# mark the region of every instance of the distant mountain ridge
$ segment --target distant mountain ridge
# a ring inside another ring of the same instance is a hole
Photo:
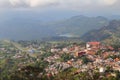
[[[95,30],[90,31],[82,36],[81,39],[85,41],[100,41],[111,40],[115,41],[114,40],[120,39],[120,20],[114,20],[110,21],[110,22],[108,26],[103,26],[102,28]]]
[[[81,15],[79,16],[75,16],[69,19],[57,22],[51,23],[49,25],[49,23],[45,26],[49,26],[53,28],[54,28],[57,33],[58,34],[62,35],[66,34],[70,34],[75,35],[79,37],[90,30],[94,29],[98,29],[102,27],[101,26],[107,25],[109,21],[105,18],[103,17],[98,16],[100,17],[89,17]]]
[[[71,18],[59,21],[49,22],[44,23],[38,19],[35,19],[31,20],[32,18],[28,19],[30,18],[23,17],[25,18],[19,17],[21,18],[17,17],[11,18],[9,17],[4,20],[5,21],[0,22],[0,38],[20,40],[28,40],[39,39],[47,37],[61,36],[65,35],[66,38],[69,34],[70,37],[79,37],[85,33],[91,30],[95,29],[99,29],[103,26],[104,26],[108,25],[109,21],[106,18],[102,17],[98,16],[100,17],[89,17],[80,15],[78,16],[74,16]]]

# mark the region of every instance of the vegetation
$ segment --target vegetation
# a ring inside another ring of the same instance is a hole
[[[62,54],[61,57],[62,61],[66,62],[67,61],[75,57],[72,55],[70,55],[66,53]]]
[[[62,49],[65,48],[71,49],[76,46],[80,46],[80,47],[84,48],[85,43],[78,41],[57,41],[59,42],[53,41],[48,42],[34,41],[17,41],[19,42],[13,41],[8,41],[4,40],[6,41],[0,41],[0,80],[119,80],[120,78],[120,71],[118,71],[114,70],[111,66],[106,66],[105,69],[106,67],[105,73],[100,73],[98,67],[93,69],[94,70],[88,68],[87,70],[87,65],[93,65],[92,62],[93,60],[89,59],[92,57],[89,54],[90,58],[86,55],[78,56],[79,57],[74,57],[74,53],[70,51],[69,53],[62,51]],[[113,60],[117,58],[120,59],[120,55],[118,54],[116,55],[110,55],[107,57],[108,59],[112,58]],[[102,50],[98,50],[98,51],[94,57],[99,56],[99,58],[102,54]],[[51,52],[51,49],[60,49],[61,51]],[[111,45],[115,48],[117,48],[117,53],[119,53],[118,48],[120,47],[114,47],[114,45]],[[35,52],[30,52],[28,51],[32,49]],[[81,70],[80,67],[83,67]],[[119,46],[118,44],[117,46]],[[113,52],[112,50],[111,52]],[[72,64],[73,63],[75,64]],[[109,75],[111,76],[108,76]]]
[[[120,20],[112,20],[114,21],[110,21],[109,25],[105,26],[106,27],[103,26],[102,28],[95,30],[90,31],[81,37],[81,39],[83,39],[85,41],[95,41],[93,40],[99,41],[103,41],[109,43],[110,43],[117,40],[118,41],[120,37],[119,35],[120,33],[120,27],[119,29],[120,25]]]

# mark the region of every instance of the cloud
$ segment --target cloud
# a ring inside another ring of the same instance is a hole
[[[10,5],[9,1],[7,0],[0,0],[0,7],[9,7]]]
[[[20,7],[27,8],[38,8],[49,7],[54,6],[52,7],[60,8],[65,9],[63,8],[67,9],[65,8],[70,9],[80,9],[78,10],[86,9],[90,9],[90,8],[94,9],[102,7],[102,8],[105,7],[105,8],[108,7],[113,6],[114,8],[116,4],[120,3],[120,1],[118,0],[0,0],[0,8],[7,8],[5,7],[9,8],[13,7],[11,8],[20,8],[18,7],[22,8]]]
[[[98,0],[98,4],[103,5],[113,5],[118,1],[116,0]]]
[[[2,7],[7,6],[6,7],[8,6],[3,4],[9,3],[10,6],[7,7],[10,7],[11,5],[11,7],[16,8],[17,6],[17,8],[21,7],[25,8],[24,7],[34,8],[32,7],[42,7],[49,6],[47,7],[54,5],[58,3],[58,1],[56,0],[4,0],[6,1],[2,0],[0,2],[2,3],[0,4]],[[3,6],[3,5],[4,5],[5,6]]]
[[[50,6],[57,4],[59,2],[56,0],[28,0],[26,1],[30,8],[31,7],[37,7]]]

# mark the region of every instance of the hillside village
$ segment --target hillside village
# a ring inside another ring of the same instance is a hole
[[[20,75],[24,73],[27,73],[25,77],[29,76],[34,77],[37,79],[39,79],[45,75],[48,77],[54,77],[63,72],[70,69],[73,69],[70,74],[74,76],[86,72],[90,75],[93,76],[94,73],[98,73],[100,74],[99,78],[109,77],[111,76],[115,78],[118,77],[120,78],[116,72],[116,71],[120,72],[120,53],[119,48],[117,49],[114,48],[114,46],[106,45],[100,42],[94,41],[83,43],[48,43],[42,42],[38,44],[38,42],[32,42],[26,41],[14,42],[10,41],[12,42],[6,42],[7,45],[1,44],[0,51],[0,69],[1,75],[5,74],[6,72],[6,76],[1,77],[1,80],[3,80],[7,77],[9,73],[14,73],[10,75],[12,76],[16,74],[13,74],[17,71],[19,75],[15,75],[19,77],[17,78],[21,78]],[[39,68],[41,69],[37,69],[38,71],[38,73],[33,72],[35,71],[30,72],[31,68],[25,68],[28,67]],[[33,80],[35,79],[30,79]]]
[[[120,0],[0,0],[0,80],[120,80]]]

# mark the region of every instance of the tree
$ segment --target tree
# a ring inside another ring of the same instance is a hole
[[[81,58],[83,59],[82,60],[83,64],[86,64],[91,61],[85,56]]]
[[[66,61],[65,62],[75,57],[66,53],[65,53],[61,55],[62,61]]]

